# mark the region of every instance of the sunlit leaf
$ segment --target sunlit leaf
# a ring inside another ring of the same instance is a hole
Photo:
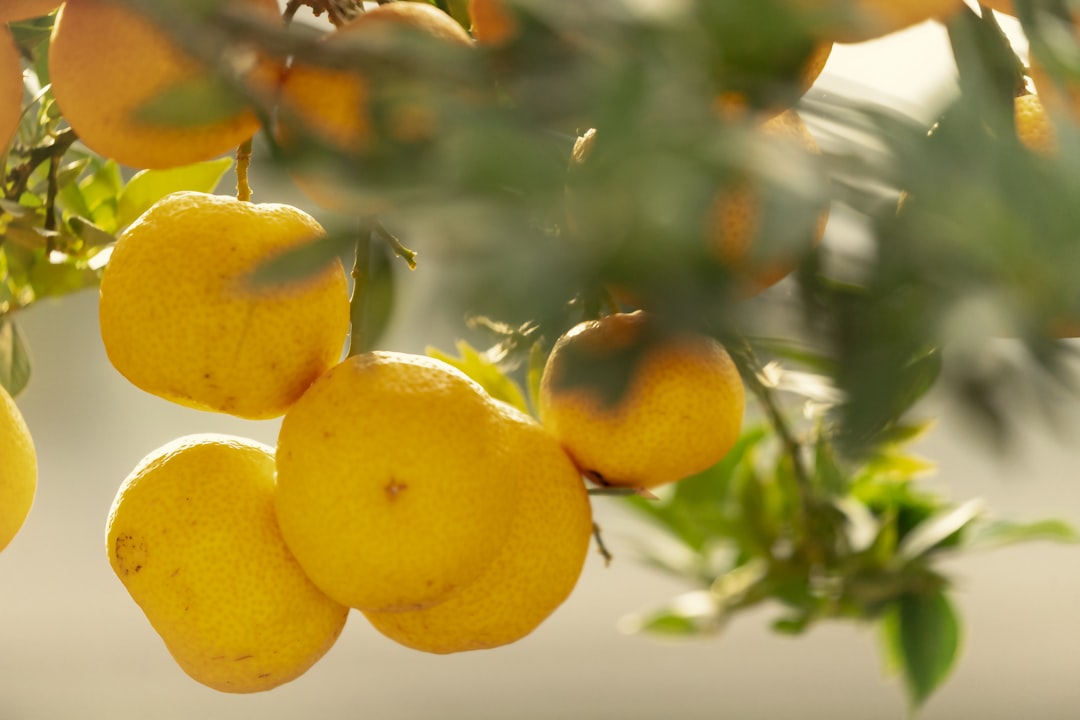
[[[669,603],[655,609],[629,614],[620,619],[619,627],[622,632],[629,634],[647,633],[675,637],[689,637],[714,634],[723,628],[723,618],[711,593],[707,591],[695,591],[674,597]]]
[[[467,341],[459,340],[456,344],[458,356],[454,356],[433,347],[428,347],[425,353],[455,367],[482,386],[493,398],[501,400],[528,415],[529,409],[522,390],[515,381],[507,376],[497,365],[475,349]]]
[[[902,540],[897,552],[897,559],[901,562],[910,562],[928,553],[954,536],[980,516],[984,509],[984,502],[980,499],[973,499],[945,512],[932,516],[913,528]]]
[[[223,158],[175,168],[162,170],[144,170],[136,173],[120,192],[117,200],[116,229],[123,229],[159,200],[169,194],[179,191],[190,191],[208,193],[214,192],[224,175],[232,166],[233,162],[231,158]]]
[[[1074,544],[1080,542],[1080,532],[1071,524],[1063,520],[1049,519],[1027,523],[998,519],[976,522],[964,536],[963,544],[966,549],[990,549],[1014,544],[1032,542],[1048,542]]]

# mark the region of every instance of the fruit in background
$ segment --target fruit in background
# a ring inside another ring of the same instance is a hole
[[[1014,101],[1014,116],[1017,135],[1023,144],[1032,150],[1046,154],[1052,153],[1057,147],[1057,142],[1052,124],[1038,96],[1033,94],[1017,96]]]
[[[737,369],[725,349],[712,338],[685,332],[666,332],[651,322],[649,315],[639,312],[611,315],[576,326],[556,341],[542,373],[539,399],[540,421],[556,436],[582,472],[601,485],[649,488],[678,480],[704,470],[721,460],[735,443],[741,429],[746,395]]]
[[[791,273],[805,250],[821,241],[828,218],[828,208],[824,209],[813,224],[805,229],[806,246],[771,248],[759,238],[762,222],[760,190],[747,183],[739,183],[719,190],[710,208],[707,235],[708,250],[712,256],[729,270],[738,296],[749,297],[773,285]],[[820,152],[814,139],[796,111],[788,110],[761,124],[761,132],[771,140],[792,144],[798,148],[816,154]]]
[[[430,141],[438,134],[440,121],[433,97],[436,90],[434,82],[398,71],[383,78],[380,73],[370,69],[343,70],[294,63],[285,75],[280,91],[277,136],[285,147],[295,150],[303,133],[311,133],[318,140],[350,156],[371,152],[383,141],[408,145]],[[472,47],[472,41],[467,32],[447,14],[430,5],[412,2],[395,2],[370,9],[323,39],[327,46],[343,46],[354,41],[381,37],[395,31],[418,34],[430,42],[429,47],[452,46]],[[347,190],[348,179],[339,177],[319,161],[319,171],[308,171],[301,153],[292,176],[300,188],[317,204],[331,210],[363,214],[382,208],[379,199],[370,199]]]
[[[505,545],[517,498],[517,485],[507,473],[507,424],[500,407],[475,382],[445,363],[426,357],[386,352],[373,352],[352,356],[319,378],[284,417],[278,439],[276,508],[285,541],[315,584],[339,602],[361,610],[384,611],[418,610],[449,599],[480,577]]]
[[[99,315],[104,346],[115,368],[139,388],[185,406],[251,418],[269,418],[281,415],[317,377],[340,360],[349,325],[349,303],[346,273],[337,259],[318,272],[297,280],[255,285],[250,276],[257,268],[280,253],[302,247],[325,234],[320,224],[301,210],[287,205],[250,203],[223,196],[181,191],[162,198],[121,234],[101,278]]]
[[[348,609],[329,599],[310,582],[284,544],[273,513],[274,461],[272,449],[250,440],[222,435],[196,435],[178,439],[147,455],[124,481],[110,509],[106,527],[107,549],[110,565],[182,669],[198,682],[223,692],[246,693],[268,690],[300,676],[331,648],[345,624]]]
[[[880,37],[932,19],[944,19],[964,8],[964,0],[790,0],[795,6],[808,11],[836,14],[842,19],[832,24],[823,32],[832,40],[843,43],[856,43]]]
[[[237,101],[223,85],[215,83],[217,69],[210,68],[185,53],[161,29],[131,9],[110,0],[68,0],[58,15],[50,42],[49,57],[52,90],[59,108],[84,144],[100,154],[134,168],[168,168],[210,159],[228,152],[254,135],[260,124],[255,114]],[[231,57],[218,59],[246,77],[253,89],[268,94],[278,85],[281,71],[277,63],[258,57],[253,50],[238,47]],[[169,91],[187,93],[198,99],[176,104],[205,115],[173,125],[155,119],[143,120],[138,116],[147,104],[168,96]],[[232,6],[269,20],[280,20],[277,0],[223,0]],[[219,100],[224,104],[220,107],[206,107]]]
[[[23,80],[20,56],[10,31],[0,24],[0,156],[8,148],[17,131],[22,110],[23,88]]]
[[[471,23],[471,33],[479,45],[499,45],[507,43],[515,37],[518,31],[516,20],[507,8],[502,0],[469,0],[468,7],[468,13]]]
[[[0,551],[6,548],[24,524],[34,500],[37,483],[37,458],[31,435],[23,417],[13,399],[4,388],[0,385]]]
[[[364,614],[379,632],[408,647],[436,654],[492,648],[515,642],[530,634],[564,602],[574,588],[582,570],[592,535],[591,505],[580,475],[555,438],[529,417],[507,406],[503,408],[508,426],[506,476],[520,487],[508,536],[495,559],[479,578],[451,598],[429,609],[410,612],[378,613],[368,612]]]
[[[0,8],[0,23],[12,22],[29,19],[45,15],[55,9],[61,4],[61,0],[4,0]]]

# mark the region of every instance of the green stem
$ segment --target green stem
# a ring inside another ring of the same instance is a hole
[[[354,356],[370,349],[365,347],[367,332],[367,299],[370,280],[373,226],[373,222],[368,219],[362,219],[358,230],[353,267],[351,273],[353,280],[353,291],[350,300],[350,311],[351,329],[348,356]]]
[[[387,242],[395,254],[406,262],[410,270],[415,270],[417,253],[409,248],[405,247],[397,237],[388,231],[382,223],[377,221],[374,225],[373,232],[382,241]]]

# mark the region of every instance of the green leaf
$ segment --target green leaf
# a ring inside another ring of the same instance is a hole
[[[174,192],[187,191],[210,193],[214,192],[224,175],[232,167],[233,161],[230,157],[200,163],[164,170],[146,170],[136,173],[120,192],[117,202],[116,230],[122,229],[131,223],[160,199]]]
[[[230,119],[246,108],[247,104],[232,88],[226,79],[218,75],[201,75],[195,78],[172,85],[138,108],[135,114],[136,119],[142,122],[168,128],[180,128],[206,125]]]
[[[489,395],[510,405],[527,414],[529,410],[524,394],[518,384],[510,378],[494,363],[463,340],[459,340],[456,345],[459,356],[455,357],[431,346],[424,351],[430,356],[454,366],[482,386]]]
[[[31,371],[31,364],[27,346],[19,328],[13,319],[3,315],[0,319],[0,383],[12,397],[17,396],[29,382]]]
[[[956,661],[960,645],[960,630],[957,614],[943,590],[927,594],[907,594],[897,600],[883,619],[883,637],[885,654],[889,665],[899,668],[904,677],[912,705],[920,707],[949,675]]]
[[[984,504],[981,499],[973,499],[958,506],[930,517],[914,527],[903,539],[897,551],[897,560],[901,562],[911,562],[925,555],[959,533],[983,512]]]
[[[991,520],[974,524],[965,537],[963,543],[966,549],[985,549],[996,548],[1019,543],[1041,541],[1071,544],[1080,543],[1080,533],[1070,524],[1064,520],[1047,519],[1028,523],[1023,523],[1004,520]]]
[[[327,235],[281,253],[261,264],[250,276],[249,282],[254,286],[282,284],[301,280],[321,272],[330,264],[341,259],[343,253],[352,248],[355,243],[355,239],[344,234]]]
[[[679,595],[660,607],[646,611],[628,614],[619,620],[619,630],[628,634],[646,633],[673,637],[690,637],[713,634],[722,629],[724,617],[720,608],[709,591],[696,591]]]

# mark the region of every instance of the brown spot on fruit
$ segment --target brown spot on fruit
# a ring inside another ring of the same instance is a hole
[[[385,487],[386,494],[391,501],[396,500],[400,493],[401,493],[409,487],[406,483],[400,482],[393,478],[389,482]]]

